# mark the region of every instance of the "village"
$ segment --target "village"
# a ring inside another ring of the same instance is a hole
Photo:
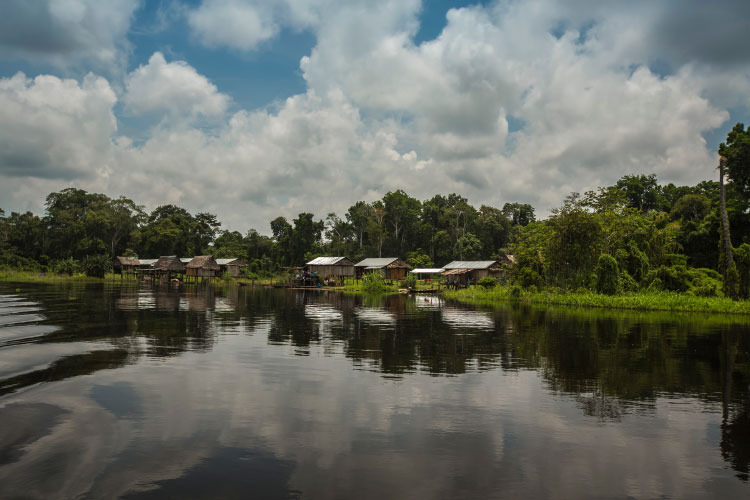
[[[339,287],[348,282],[356,282],[373,273],[388,284],[399,284],[407,287],[407,276],[434,291],[443,288],[467,288],[485,278],[491,278],[504,282],[508,276],[509,266],[515,262],[513,255],[504,255],[502,259],[470,261],[455,260],[440,268],[414,268],[398,257],[365,258],[355,264],[346,257],[321,256],[307,262],[305,266],[284,268],[288,276],[286,282],[275,286],[290,288],[308,288]],[[157,259],[141,259],[134,257],[117,256],[113,261],[113,270],[116,275],[157,282],[172,281],[191,283],[210,283],[212,279],[225,277],[232,278],[241,278],[248,264],[237,258],[215,258],[209,254],[190,258],[182,258],[175,256],[162,256]]]

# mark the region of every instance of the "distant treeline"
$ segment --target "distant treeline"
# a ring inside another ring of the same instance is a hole
[[[246,234],[223,230],[215,214],[193,213],[174,205],[163,205],[148,213],[129,198],[117,198],[70,188],[46,196],[46,213],[41,216],[29,212],[5,214],[0,208],[0,267],[36,270],[70,269],[72,263],[96,256],[134,255],[146,258],[164,255],[191,256],[210,253],[217,257],[238,257],[248,262],[250,271],[259,275],[276,273],[283,266],[298,266],[317,255],[346,256],[355,261],[364,257],[397,256],[418,267],[441,266],[452,260],[494,259],[503,254],[513,254],[517,261],[512,278],[522,286],[577,288],[595,288],[597,267],[603,254],[616,260],[619,290],[636,290],[648,287],[708,294],[720,293],[720,182],[705,181],[693,186],[660,185],[653,175],[625,175],[613,185],[581,194],[573,193],[545,220],[537,221],[531,204],[507,203],[500,208],[484,205],[476,208],[459,194],[437,195],[423,202],[400,190],[388,193],[380,200],[370,203],[358,200],[341,216],[330,212],[324,220],[315,220],[312,213],[302,213],[290,221],[280,216],[270,222],[271,237],[250,229]],[[750,130],[738,123],[719,150],[727,159],[727,209],[738,272],[750,267],[750,246],[742,244],[750,241]],[[706,175],[715,175],[714,166],[706,166]]]

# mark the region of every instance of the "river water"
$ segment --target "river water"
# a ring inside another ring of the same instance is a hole
[[[156,288],[134,285],[61,285],[0,283],[0,498],[338,498],[342,499],[543,498],[750,498],[750,327],[723,316],[541,308],[507,304],[488,311],[446,302],[431,296],[361,297],[330,293],[242,288]]]

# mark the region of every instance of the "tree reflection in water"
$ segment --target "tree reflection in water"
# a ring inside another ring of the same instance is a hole
[[[387,377],[404,378],[416,373],[440,376],[495,370],[511,373],[528,370],[536,371],[551,391],[569,396],[583,414],[606,422],[619,422],[630,414],[650,414],[661,397],[690,397],[722,409],[720,453],[742,479],[747,482],[750,464],[750,328],[727,317],[545,308],[514,304],[483,310],[442,302],[438,297],[369,296],[228,287],[163,287],[62,285],[53,287],[26,285],[22,293],[26,309],[30,300],[38,304],[45,317],[41,324],[59,327],[39,338],[13,339],[14,344],[93,342],[110,346],[79,355],[63,356],[44,367],[31,369],[0,381],[0,395],[36,385],[126,366],[145,358],[169,358],[188,352],[210,352],[225,334],[266,334],[270,345],[291,345],[295,355],[308,356],[313,347],[321,346],[326,356],[346,356],[357,369],[376,371]]]

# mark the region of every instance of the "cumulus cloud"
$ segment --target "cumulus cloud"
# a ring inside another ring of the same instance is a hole
[[[0,175],[11,177],[25,177],[67,180],[95,175],[110,164],[111,140],[117,129],[116,120],[112,111],[116,98],[106,79],[89,74],[80,84],[74,80],[64,80],[54,76],[44,75],[29,80],[22,72],[11,78],[0,79]]]
[[[437,193],[459,192],[475,203],[531,202],[541,213],[560,204],[566,194],[612,183],[623,174],[655,172],[664,182],[691,183],[714,176],[714,151],[708,151],[702,135],[726,124],[728,106],[746,106],[750,68],[736,56],[732,63],[711,66],[701,54],[671,53],[667,43],[650,47],[672,4],[638,2],[629,7],[579,0],[562,3],[536,0],[450,10],[444,30],[433,40],[415,44],[421,5],[419,1],[350,2],[334,7],[329,0],[281,2],[272,8],[250,2],[207,0],[188,14],[189,23],[205,43],[252,51],[284,26],[313,31],[317,45],[299,64],[309,89],[267,110],[243,110],[227,116],[229,98],[186,62],[167,62],[160,52],[126,77],[122,102],[133,114],[167,116],[141,145],[117,134],[112,112],[115,96],[93,93],[91,108],[58,122],[28,121],[42,113],[40,101],[23,100],[21,90],[2,94],[5,128],[0,139],[7,146],[0,166],[7,192],[31,192],[22,170],[38,178],[71,179],[85,187],[130,196],[152,208],[161,203],[178,203],[191,210],[212,210],[229,228],[268,231],[268,221],[278,215],[293,216],[304,210],[322,216],[333,210],[341,213],[358,198],[373,201],[389,190],[402,189],[422,199]],[[255,15],[261,28],[229,37],[235,28],[221,25],[222,16],[240,19]],[[80,131],[85,123],[100,123],[102,116],[111,120],[91,137]],[[65,83],[74,90],[92,93],[87,84],[40,76]],[[58,139],[80,155],[51,153]],[[677,70],[660,73],[652,63],[662,57]],[[22,77],[12,85],[26,91],[37,85]],[[215,120],[210,131],[202,128],[206,118]],[[58,137],[51,127],[56,123],[65,129]],[[56,157],[73,159],[50,167]],[[49,190],[35,195],[40,201]]]
[[[184,61],[167,62],[161,52],[155,52],[146,65],[140,66],[126,77],[126,91],[122,100],[135,114],[167,113],[171,118],[186,117],[196,118],[199,114],[205,117],[216,117],[225,113],[229,100],[228,96],[219,92],[216,86]]]
[[[244,50],[254,49],[262,42],[274,37],[280,28],[273,19],[270,7],[260,2],[246,2],[234,0],[204,0],[201,5],[188,13],[188,22],[202,42],[209,46],[224,46]]]
[[[122,64],[125,49],[127,45],[126,37],[133,14],[140,4],[139,0],[116,0],[104,2],[97,0],[43,0],[30,2],[26,0],[5,0],[0,18],[0,59],[28,59],[35,63],[45,61],[61,67],[87,63],[99,68],[111,69]]]

